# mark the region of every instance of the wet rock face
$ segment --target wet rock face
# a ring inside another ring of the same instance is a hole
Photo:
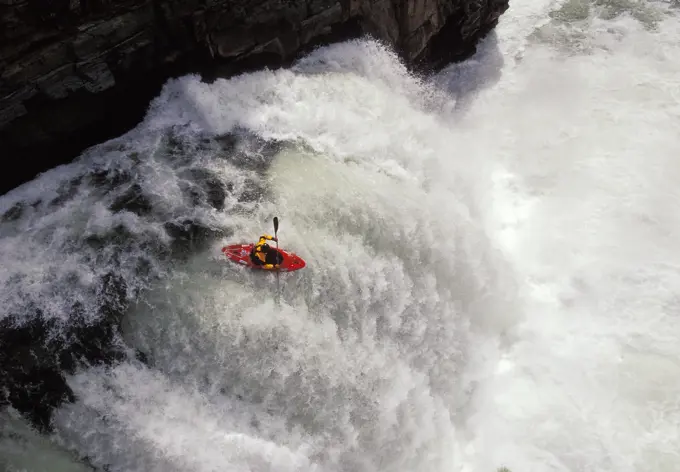
[[[40,431],[49,431],[52,409],[65,401],[74,401],[74,396],[65,379],[65,374],[74,372],[78,366],[104,364],[123,359],[125,355],[118,340],[118,327],[122,316],[128,305],[124,295],[125,282],[108,273],[101,281],[102,308],[96,322],[92,322],[78,305],[74,304],[68,324],[53,320],[45,320],[37,309],[33,314],[11,315],[0,320],[0,407],[9,403],[27,418]],[[31,316],[30,322],[25,321],[25,316]]]
[[[140,121],[149,102],[167,78],[189,72],[203,72],[206,78],[228,75],[250,69],[286,65],[298,55],[321,43],[346,39],[367,33],[391,43],[409,63],[436,66],[471,54],[479,38],[491,29],[508,6],[507,0],[100,0],[0,0],[0,147],[7,158],[24,164],[14,172],[4,173],[0,185],[2,193],[31,178],[41,171],[70,160],[86,147],[123,133]]]

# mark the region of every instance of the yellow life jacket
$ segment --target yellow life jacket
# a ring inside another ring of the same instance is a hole
[[[260,236],[258,243],[255,245],[254,250],[255,255],[258,259],[264,263],[266,263],[266,254],[262,251],[262,247],[266,242],[274,239],[273,237],[267,234],[263,234],[265,235]],[[270,266],[274,267],[270,264],[265,264],[265,267],[271,268],[267,266]]]

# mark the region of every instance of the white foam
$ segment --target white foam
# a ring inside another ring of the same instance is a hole
[[[522,64],[504,76],[496,89],[481,94],[477,105],[466,117],[472,138],[481,141],[492,132],[502,131],[498,141],[477,151],[495,155],[499,162],[497,220],[500,240],[522,276],[530,282],[526,322],[519,326],[497,376],[481,389],[485,398],[469,425],[477,431],[472,464],[481,467],[489,465],[488,451],[493,451],[491,461],[508,465],[511,470],[676,470],[679,450],[677,432],[678,402],[659,392],[678,392],[677,366],[679,332],[675,293],[679,284],[677,250],[678,219],[673,209],[677,205],[678,145],[678,22],[673,16],[655,32],[645,31],[638,22],[625,16],[611,23],[593,20],[583,25],[591,53],[566,55],[547,44],[535,44],[525,52]]]
[[[124,339],[148,355],[151,368],[126,363],[111,370],[89,369],[69,379],[80,399],[59,409],[55,424],[60,442],[115,470],[275,470],[487,471],[505,465],[514,471],[637,470],[671,471],[677,466],[680,337],[676,295],[679,281],[677,196],[680,53],[678,20],[671,13],[656,31],[637,21],[638,7],[609,22],[592,15],[558,24],[547,21],[548,2],[518,3],[501,22],[496,45],[490,40],[469,69],[454,68],[427,84],[411,78],[390,52],[372,42],[354,42],[320,49],[291,70],[258,72],[207,85],[190,76],[169,83],[138,131],[124,138],[143,155],[139,182],[154,196],[163,216],[156,220],[112,215],[91,196],[76,205],[91,231],[108,229],[120,222],[140,237],[150,238],[165,219],[195,217],[218,226],[234,226],[235,233],[204,253],[158,270],[165,276],[140,299],[125,319]],[[160,139],[169,126],[197,157],[195,165],[215,171],[224,182],[245,186],[246,177],[266,185],[268,192],[244,212],[233,202],[222,212],[190,207],[179,192],[182,169]],[[249,273],[219,259],[219,247],[226,242],[251,241],[268,229],[273,214],[281,216],[280,242],[308,261],[306,270],[281,276],[281,307],[276,305],[274,274]],[[195,144],[202,136],[224,134],[239,126],[268,138],[288,140],[263,176],[222,161],[217,147],[202,151]],[[45,212],[27,220],[52,231],[66,216]],[[10,261],[18,240],[5,239],[3,257]],[[457,95],[444,99],[445,86]],[[460,78],[480,84],[460,86]]]

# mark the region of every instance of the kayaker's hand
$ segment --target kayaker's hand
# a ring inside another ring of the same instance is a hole
[[[278,242],[278,239],[275,237],[271,239],[275,242]]]

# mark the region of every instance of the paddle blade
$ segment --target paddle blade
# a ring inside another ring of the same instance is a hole
[[[279,225],[278,217],[274,217],[273,220],[275,234],[277,233]]]

